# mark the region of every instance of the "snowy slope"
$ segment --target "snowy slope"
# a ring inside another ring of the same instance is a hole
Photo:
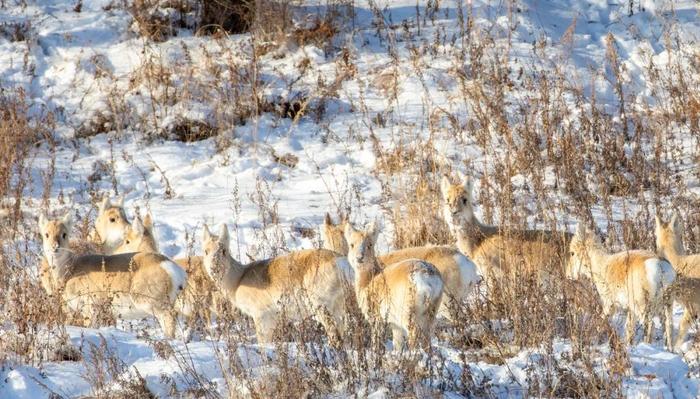
[[[118,194],[123,195],[131,217],[136,206],[149,211],[155,216],[157,237],[163,253],[174,258],[188,253],[186,238],[194,235],[194,254],[200,251],[202,223],[234,225],[234,248],[237,259],[264,258],[280,248],[294,249],[318,246],[318,238],[304,238],[294,227],[317,227],[325,212],[351,207],[354,219],[363,223],[380,215],[385,206],[380,181],[373,172],[376,161],[368,134],[367,115],[383,114],[388,123],[371,127],[381,143],[388,146],[417,137],[428,137],[426,102],[462,115],[470,111],[459,101],[457,83],[449,71],[455,68],[453,56],[426,53],[421,60],[428,67],[420,77],[408,63],[399,65],[400,90],[392,107],[372,77],[390,67],[392,59],[386,48],[388,39],[376,36],[370,4],[358,0],[354,28],[341,32],[335,40],[350,49],[356,75],[344,81],[320,120],[305,116],[297,122],[266,113],[221,134],[233,143],[221,151],[215,138],[193,143],[157,139],[145,141],[144,134],[154,129],[150,116],[157,115],[161,127],[181,117],[208,122],[217,121],[219,109],[233,114],[237,103],[224,90],[233,78],[224,68],[230,54],[240,57],[234,61],[246,66],[250,45],[249,35],[235,35],[219,41],[184,30],[162,44],[147,43],[132,30],[130,13],[108,1],[84,1],[81,13],[74,12],[75,0],[38,0],[0,8],[0,24],[29,22],[30,41],[11,41],[0,36],[0,87],[23,87],[36,113],[52,110],[57,120],[56,172],[51,198],[63,195],[80,216],[95,210],[91,194],[98,190],[115,193],[110,174],[89,180],[100,166],[113,164]],[[522,67],[542,71],[557,67],[577,87],[596,92],[600,102],[616,109],[614,86],[601,78],[590,88],[592,74],[605,74],[606,36],[613,32],[630,86],[643,94],[646,84],[642,72],[650,61],[663,66],[671,57],[663,38],[669,26],[684,32],[679,51],[691,51],[700,36],[700,13],[696,2],[641,1],[645,10],[629,18],[625,6],[602,1],[527,1],[518,2],[510,21],[504,4],[474,1],[476,25],[506,34],[513,27],[512,74]],[[307,96],[315,105],[319,78],[331,83],[341,74],[337,61],[316,46],[290,47],[264,54],[259,63],[262,88],[268,98]],[[698,397],[699,365],[655,346],[640,344],[630,349],[631,369],[622,384],[628,397]],[[72,344],[85,349],[85,341],[99,344],[101,334],[128,369],[136,369],[152,392],[167,397],[170,391],[164,373],[182,390],[193,384],[183,377],[182,360],[160,358],[149,343],[138,337],[137,331],[108,328],[97,330],[67,327]],[[45,398],[52,391],[69,398],[92,394],[81,362],[48,362],[39,367],[8,363],[0,371],[0,398]],[[518,397],[524,394],[529,369],[538,362],[538,350],[520,352],[502,365],[463,362],[458,351],[439,341],[435,344],[454,369],[449,373],[460,376],[465,368],[488,383],[496,397]],[[228,389],[220,365],[220,342],[205,340],[188,344],[172,342],[177,354],[186,353],[197,372],[210,379],[224,398]],[[473,142],[434,138],[436,151],[463,171],[480,176],[492,166]],[[172,89],[184,94],[182,101],[152,100],[168,95],[135,79],[154,58],[179,72],[169,77]],[[432,24],[423,25],[420,41],[458,32],[458,5],[444,1]],[[125,122],[116,133],[100,134],[88,139],[75,139],[76,130],[101,113],[114,113],[115,107],[122,111],[113,120]],[[416,2],[404,0],[377,2],[387,23],[416,25]],[[237,352],[252,374],[264,379],[268,365],[258,359],[261,351],[274,352],[274,348],[240,344]],[[39,203],[42,196],[41,172],[47,169],[51,155],[43,146],[31,168],[34,181],[25,194]],[[693,141],[684,138],[685,167],[675,172],[697,194],[700,190],[690,155]],[[259,193],[269,194],[282,226],[265,227]],[[572,31],[571,45],[553,46],[544,59],[533,55],[536,40],[558,43]],[[410,60],[409,42],[396,28],[398,58]],[[299,161],[293,168],[276,161],[273,155],[294,154]],[[390,248],[391,225],[380,238],[381,249]],[[222,68],[220,80],[207,79],[207,70]],[[558,342],[554,352],[561,354],[570,351],[570,343]],[[300,77],[296,65],[308,61],[310,69]],[[627,211],[616,206],[614,216],[621,219]],[[53,200],[54,211],[68,207]],[[474,170],[468,170],[463,161],[470,160]],[[596,216],[602,216],[603,209],[593,209]],[[493,46],[506,46],[505,38]],[[631,103],[644,103],[641,95]],[[27,205],[30,214],[37,210]]]

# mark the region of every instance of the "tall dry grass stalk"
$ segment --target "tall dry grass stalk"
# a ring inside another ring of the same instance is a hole
[[[457,2],[458,31],[453,38],[440,29],[441,2],[431,2],[404,24],[394,24],[374,2],[370,2],[373,30],[388,56],[388,64],[361,77],[355,45],[340,43],[338,33],[353,33],[350,2],[338,2],[304,26],[293,26],[288,19],[294,3],[275,3],[275,8],[254,10],[258,20],[248,41],[234,41],[212,26],[211,46],[192,48],[182,43],[178,64],[167,61],[154,42],[166,40],[180,28],[171,17],[153,17],[157,2],[139,1],[130,8],[144,41],[142,65],[128,76],[129,85],[104,87],[108,99],[106,109],[97,111],[75,131],[80,138],[108,132],[115,141],[128,130],[145,131],[144,145],[162,138],[193,141],[214,137],[221,153],[237,143],[234,128],[246,124],[255,126],[261,114],[296,122],[305,117],[322,125],[320,141],[346,144],[348,150],[370,144],[377,161],[372,174],[381,183],[383,209],[393,234],[388,240],[393,248],[453,242],[440,214],[439,178],[459,170],[478,179],[476,198],[481,219],[510,231],[535,228],[563,231],[576,219],[600,223],[611,249],[653,248],[653,217],[663,205],[684,214],[687,250],[700,252],[700,200],[689,190],[687,176],[699,179],[700,143],[700,52],[679,52],[662,66],[649,55],[644,72],[647,94],[627,80],[614,35],[606,37],[606,65],[575,82],[569,76],[575,21],[559,43],[534,42],[531,66],[518,69],[512,50],[513,24],[481,26],[470,3]],[[446,390],[486,397],[493,395],[492,386],[472,375],[467,362],[504,363],[525,347],[540,354],[520,395],[550,397],[619,397],[623,378],[630,368],[627,350],[601,311],[596,291],[586,283],[566,281],[561,272],[545,283],[527,274],[515,274],[489,285],[487,295],[457,309],[457,321],[439,325],[435,349],[415,356],[389,354],[383,328],[366,324],[361,314],[348,303],[352,327],[340,347],[330,347],[316,322],[281,326],[272,356],[258,354],[271,372],[261,377],[246,364],[239,351],[254,342],[252,323],[234,310],[222,311],[215,324],[199,325],[200,335],[221,342],[215,349],[229,391],[252,397],[316,397],[342,390],[368,393],[385,386],[397,395],[428,396]],[[0,97],[0,163],[0,323],[12,331],[0,337],[0,361],[39,364],[50,359],[80,357],[66,348],[65,315],[58,301],[45,295],[37,280],[38,255],[32,217],[22,212],[36,145],[44,145],[53,161],[52,115],[32,116],[22,91],[6,91]],[[274,184],[260,180],[249,198],[242,198],[237,183],[230,203],[237,221],[243,199],[252,201],[259,214],[254,241],[243,254],[234,239],[235,258],[247,261],[286,252],[289,233],[283,227],[284,205],[274,193]],[[289,80],[288,98],[265,97],[264,56],[283,57],[287,48],[311,44],[323,49],[325,56],[335,58],[336,77],[309,87],[302,83],[313,68],[309,60],[299,63]],[[95,386],[95,396],[109,397],[107,380],[118,380],[129,395],[149,395],[139,376],[120,377],[125,367],[114,354],[95,345],[85,351],[85,378]],[[323,176],[337,210],[361,216],[367,201],[348,178]],[[216,398],[220,394],[192,367],[187,353],[176,353],[166,342],[152,341],[163,357],[174,356],[195,395]],[[328,127],[326,107],[340,98],[348,102],[360,122],[345,134]],[[116,155],[111,151],[111,162],[95,163],[89,193],[93,211],[101,194],[98,183],[104,178],[117,192]],[[400,100],[408,76],[418,83],[423,108],[417,120],[407,121]],[[212,114],[200,119],[177,117],[182,107],[194,103],[215,104]],[[256,150],[291,168],[299,161],[276,153],[253,137]],[[44,207],[48,206],[55,169],[53,162],[43,176]],[[126,106],[125,95],[139,95],[150,108],[143,114]],[[344,82],[364,78],[359,97],[344,98]],[[369,105],[368,92],[381,93],[384,107],[378,111]],[[87,238],[94,211],[82,215],[81,238]],[[555,354],[554,341],[571,340],[571,352]],[[452,375],[455,359],[446,353],[448,345],[458,353],[461,376]],[[679,38],[670,31],[665,36],[666,47],[677,50]],[[588,87],[609,87],[614,98],[602,98]],[[216,15],[214,6],[236,2],[203,1],[205,12]],[[450,68],[432,69],[430,60],[449,58]],[[502,13],[512,19],[514,2],[506,2]],[[195,10],[181,0],[179,13]],[[136,166],[129,154],[121,154],[126,163]],[[427,83],[439,75],[437,88]],[[166,187],[166,170],[159,170]],[[187,253],[193,253],[190,234]],[[425,31],[436,33],[425,41]]]

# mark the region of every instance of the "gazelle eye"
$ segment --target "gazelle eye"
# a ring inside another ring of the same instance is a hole
[[[205,250],[205,255],[209,255],[209,250]]]
[[[45,233],[45,237],[48,238],[49,236],[49,234],[47,233]]]
[[[224,249],[222,252],[222,253],[225,257],[227,255],[227,251]]]
[[[130,240],[126,240],[126,244],[130,244]]]
[[[62,236],[63,239],[66,239],[67,236],[66,233],[63,233]]]
[[[466,205],[467,204],[467,200],[468,199],[464,198],[462,199],[462,203]]]
[[[113,223],[117,220],[115,218],[111,218],[109,219],[111,223]]]

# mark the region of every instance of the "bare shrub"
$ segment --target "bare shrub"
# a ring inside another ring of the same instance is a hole
[[[81,124],[76,130],[74,134],[76,138],[87,138],[104,133],[108,133],[117,129],[117,124],[113,113],[109,111],[97,111],[86,121]]]
[[[424,245],[451,244],[453,239],[442,216],[439,182],[442,171],[446,169],[437,159],[437,153],[430,143],[400,143],[391,150],[386,150],[372,133],[370,136],[377,161],[374,171],[382,183],[383,196],[387,199],[385,209],[394,228],[392,242],[392,246],[397,249]]]
[[[194,120],[178,116],[169,123],[162,127],[156,136],[158,137],[185,142],[194,142],[203,140],[217,136],[219,130],[204,121],[198,120]]]
[[[82,378],[91,384],[94,399],[120,399],[133,398],[156,399],[155,395],[147,388],[145,379],[141,376],[137,369],[128,367],[111,349],[106,339],[101,334],[99,343],[86,342],[86,355],[83,361],[85,366]]]
[[[29,39],[31,35],[31,26],[30,22],[3,22],[0,26],[0,37],[3,37],[12,42],[16,42],[25,41]]]
[[[198,0],[200,11],[198,33],[212,34],[222,30],[227,33],[236,34],[246,32],[249,30],[254,19],[257,9],[265,10],[267,6],[272,6],[276,3],[271,1],[249,0]],[[270,10],[272,16],[275,10]]]
[[[154,0],[134,0],[133,4],[128,7],[128,12],[132,15],[134,22],[134,29],[140,36],[145,38],[154,42],[162,42],[177,34],[177,28],[187,28],[186,17],[186,13],[192,10],[188,0],[172,0],[168,1]]]
[[[48,141],[53,146],[52,130],[54,121],[51,113],[36,118],[30,117],[24,91],[22,89],[12,90],[0,91],[0,151],[4,155],[0,160],[0,199],[4,200],[13,197],[15,202],[11,205],[11,225],[0,224],[0,237],[8,232],[15,231],[22,216],[20,208],[23,190],[30,182],[28,168],[31,157],[31,150],[43,140]]]

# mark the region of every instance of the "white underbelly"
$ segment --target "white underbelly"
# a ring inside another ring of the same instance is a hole
[[[618,292],[614,299],[615,301],[615,305],[623,309],[627,309],[629,305],[628,298],[628,297],[625,292]]]
[[[66,299],[66,304],[71,310],[79,312],[85,315],[89,315],[94,314],[98,311],[100,307],[109,307],[113,315],[120,319],[142,319],[152,315],[151,309],[141,306],[135,306],[129,296],[116,294],[111,300],[96,298],[92,298],[87,295],[82,295]]]

